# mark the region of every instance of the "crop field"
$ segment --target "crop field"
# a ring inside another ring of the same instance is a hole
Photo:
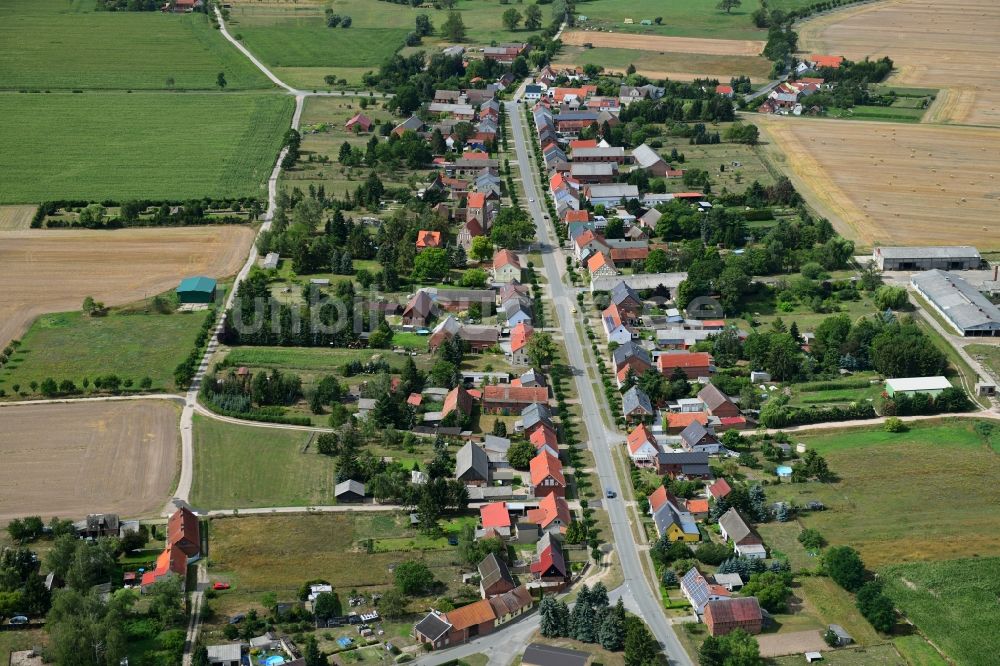
[[[10,205],[8,206],[0,206],[0,232],[16,230],[22,230],[30,228],[31,221],[38,207],[31,205]]]
[[[0,523],[22,515],[60,516],[78,519],[89,513],[113,512],[128,516],[157,515],[172,491],[178,464],[178,409],[162,399],[143,402],[138,401],[14,406],[2,407],[4,435],[0,440],[0,450],[4,463],[0,467]]]
[[[213,29],[207,16],[200,14],[178,14],[155,12],[96,12],[93,0],[5,0],[0,6],[0,76],[0,88],[41,90],[56,89],[217,89],[216,78],[220,71],[225,73],[228,89],[272,88],[265,76]],[[146,115],[123,112],[113,118],[118,124]],[[74,130],[90,124],[82,121]]]
[[[172,198],[183,199],[205,196],[266,196],[264,184],[271,171],[295,103],[289,96],[263,93],[249,94],[90,93],[4,96],[5,121],[0,127],[0,203],[26,203],[59,198],[84,199]]]
[[[310,437],[309,433],[271,428],[233,425],[196,415],[194,422],[194,439],[197,447],[191,498],[192,504],[205,509],[248,508],[274,506],[334,505],[335,459],[316,453],[314,448],[302,453]]]
[[[806,22],[799,31],[801,48],[809,52],[839,54],[855,60],[867,57],[891,56],[897,70],[888,80],[893,84],[947,89],[931,108],[927,121],[981,125],[1000,126],[1000,93],[996,88],[992,68],[981,66],[1000,57],[1000,42],[997,38],[997,27],[1000,23],[1000,6],[992,0],[953,0],[945,4],[928,0],[892,0],[837,12]]]
[[[764,42],[756,40],[711,39],[690,37],[672,37],[606,33],[592,33],[571,29],[563,34],[562,41],[569,45],[583,45],[589,43],[595,48],[603,47],[635,50],[639,51],[684,53],[727,56],[742,56],[749,57],[758,56],[764,48]]]
[[[901,245],[950,244],[959,238],[986,251],[1000,247],[1000,236],[996,232],[996,193],[1000,187],[1000,131],[989,128],[875,124],[868,122],[758,116],[753,120],[763,131],[767,151],[774,163],[787,173],[803,196],[824,216],[829,218],[841,233],[863,246],[885,243]]]
[[[1000,558],[990,557],[939,562],[896,564],[883,568],[879,573],[886,584],[886,591],[905,616],[911,621],[956,664],[993,664],[1000,649],[1000,635],[993,629],[1000,620],[1000,606],[996,601],[1000,591]]]
[[[93,379],[98,375],[114,374],[123,379],[131,379],[137,387],[145,376],[153,380],[153,390],[173,390],[173,369],[190,353],[207,312],[163,314],[113,314],[103,317],[91,317],[76,311],[40,316],[32,325],[8,363],[0,371],[0,387],[13,394],[12,384],[19,384],[22,391],[27,391],[30,382],[53,378],[58,382],[69,378],[79,387],[83,378]]]
[[[746,75],[755,81],[766,80],[770,70],[770,64],[764,58],[756,56],[725,55],[661,51],[657,52],[627,48],[613,48],[601,47],[590,49],[577,46],[565,46],[556,57],[556,64],[560,66],[582,66],[592,64],[604,67],[606,71],[624,74],[630,64],[635,66],[637,72],[652,79],[691,80],[699,78],[716,78],[727,83],[732,76]]]
[[[907,433],[888,433],[878,428],[856,428],[799,436],[795,438],[821,453],[840,480],[834,483],[785,484],[768,489],[769,500],[823,501],[829,510],[811,513],[799,519],[803,526],[817,528],[832,545],[848,544],[858,549],[869,566],[876,567],[892,562],[935,560],[994,554],[1000,542],[1000,517],[974,508],[993,505],[1000,500],[1000,468],[997,464],[997,447],[1000,442],[1000,429],[987,438],[975,431],[972,420],[913,423]],[[956,501],[955,488],[961,488],[961,501]]]
[[[5,268],[0,283],[0,340],[2,344],[23,334],[34,319],[41,314],[79,309],[87,295],[110,306],[128,303],[175,288],[181,277],[201,274],[218,277],[235,274],[242,265],[253,237],[253,231],[247,227],[193,228],[136,229],[109,231],[72,230],[34,230],[0,233],[0,264]]]

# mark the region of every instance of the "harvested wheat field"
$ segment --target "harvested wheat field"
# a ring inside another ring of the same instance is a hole
[[[963,124],[1000,126],[1000,91],[996,84],[996,64],[1000,56],[1000,4],[994,0],[889,0],[857,8],[840,11],[806,22],[799,30],[800,48],[807,52],[842,55],[851,59],[888,56],[893,59],[897,71],[888,79],[893,85],[939,88],[947,88],[932,107],[924,122],[947,122]]]
[[[253,229],[237,226],[186,228],[150,228],[104,231],[80,230],[32,230],[0,232],[0,266],[4,267],[0,280],[0,346],[24,333],[31,321],[40,314],[79,309],[84,298],[89,295],[108,305],[123,304],[172,289],[184,276],[201,275],[221,277],[235,274],[245,261],[253,236]]]
[[[561,37],[563,44],[579,46],[588,43],[595,47],[630,49],[633,50],[730,56],[759,56],[766,42],[754,40],[734,40],[676,37],[581,31],[565,31]]]
[[[4,434],[0,441],[0,524],[22,515],[60,516],[77,519],[94,512],[116,512],[126,516],[144,516],[158,513],[170,495],[178,465],[178,410],[172,403],[160,400],[84,402],[1,407],[0,418]]]
[[[757,116],[754,121],[763,131],[771,159],[789,175],[796,187],[819,212],[830,219],[841,233],[865,247],[880,243],[902,245],[971,244],[983,251],[1000,250],[1000,231],[996,225],[1000,206],[1000,132],[994,129],[951,126],[886,124],[856,121]]]
[[[38,206],[30,205],[5,205],[0,207],[0,231],[21,230],[30,228],[31,223]]]

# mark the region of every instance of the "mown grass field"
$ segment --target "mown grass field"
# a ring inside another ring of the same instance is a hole
[[[988,664],[996,662],[996,656],[1000,651],[1000,633],[994,630],[1000,620],[1000,605],[996,604],[1000,591],[1000,558],[992,558],[964,559],[943,562],[896,564],[885,567],[879,572],[886,585],[886,591],[899,609],[951,659],[958,664]],[[917,663],[941,663],[925,653],[926,660]]]
[[[809,513],[800,519],[801,525],[818,529],[830,544],[848,544],[858,549],[869,566],[875,567],[892,562],[951,559],[964,556],[993,554],[1000,545],[1000,517],[982,509],[1000,501],[1000,468],[997,464],[997,448],[1000,432],[996,428],[990,438],[975,432],[972,420],[950,421],[944,420],[913,424],[906,433],[889,433],[877,428],[855,428],[816,434],[801,434],[794,438],[821,453],[840,480],[834,483],[783,484],[768,489],[768,500],[823,501],[829,510]]]
[[[29,384],[51,378],[59,382],[70,378],[79,388],[84,377],[91,380],[100,375],[116,374],[123,379],[131,379],[137,389],[144,376],[153,379],[153,390],[174,390],[173,370],[192,350],[198,333],[206,316],[206,312],[164,314],[114,314],[104,317],[90,317],[78,311],[39,316],[34,322],[10,360],[0,371],[0,386],[13,394],[12,384],[20,384],[20,391],[30,391]]]
[[[216,76],[224,71],[229,89],[271,88],[272,84],[250,62],[215,31],[204,14],[178,14],[155,12],[96,12],[94,0],[5,0],[0,7],[0,88],[41,90],[52,89],[217,89]],[[124,111],[114,119],[120,124],[144,117]],[[179,112],[175,117],[197,126],[205,116],[190,116]],[[89,123],[81,121],[74,129],[86,128]]]
[[[405,360],[403,356],[389,352],[380,352],[376,350],[362,349],[353,350],[349,349],[303,348],[280,347],[234,347],[226,357],[231,364],[239,366],[276,368],[337,374],[346,363],[357,360],[363,363],[382,357],[394,369],[401,369]]]
[[[702,76],[715,77],[727,83],[732,76],[746,75],[755,81],[767,80],[771,64],[763,57],[741,56],[727,56],[707,54],[662,52],[624,48],[614,48],[598,47],[590,49],[566,45],[556,58],[556,62],[580,66],[592,64],[604,67],[606,71],[624,74],[629,65],[634,65],[638,71],[652,78],[690,79]]]
[[[205,196],[266,196],[264,184],[272,168],[295,104],[290,97],[267,93],[227,94],[102,93],[4,96],[5,121],[0,128],[0,203],[25,203],[57,198],[101,199],[156,198],[184,199]]]
[[[249,508],[275,506],[301,506],[334,504],[335,462],[333,458],[321,455],[311,449],[306,454],[301,452],[309,438],[309,433],[270,428],[232,425],[196,415],[194,422],[194,438],[197,454],[195,459],[191,503],[203,509]]]

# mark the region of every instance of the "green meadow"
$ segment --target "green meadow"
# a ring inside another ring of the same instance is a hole
[[[225,94],[203,93],[107,93],[6,95],[4,102],[5,121],[0,127],[0,203],[25,203],[58,198],[92,199],[163,198],[185,199],[206,196],[266,196],[264,185],[278,153],[295,104],[290,97],[268,93]]]
[[[0,88],[37,90],[60,89],[217,89],[217,74],[224,71],[228,89],[272,88],[265,76],[218,33],[204,14],[176,14],[156,12],[96,12],[94,0],[4,0],[0,9]]]

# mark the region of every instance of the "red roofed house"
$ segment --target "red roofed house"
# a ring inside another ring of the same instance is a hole
[[[649,249],[647,245],[644,247],[612,247],[610,250],[610,256],[613,262],[618,264],[636,261],[643,261],[649,256]]]
[[[751,634],[760,634],[762,627],[763,615],[757,599],[751,596],[738,598],[724,599],[709,601],[704,608],[704,620],[711,636],[725,635],[737,629],[741,629]]]
[[[418,393],[411,393],[406,400],[407,404],[415,407],[419,407],[422,403],[422,395]]]
[[[529,361],[527,354],[527,344],[534,332],[532,327],[523,322],[515,326],[511,332],[510,341],[510,361],[515,365],[527,365]]]
[[[724,478],[718,478],[709,487],[709,492],[714,499],[720,499],[728,495],[733,490]]]
[[[686,501],[685,508],[696,520],[701,520],[707,518],[709,514],[709,502],[705,499],[690,499]]]
[[[482,409],[484,413],[507,414],[519,413],[527,406],[534,403],[547,403],[549,395],[547,387],[518,387],[507,384],[493,384],[484,386],[483,391],[484,396]]]
[[[706,352],[696,352],[692,353],[665,353],[658,356],[657,365],[659,372],[669,378],[676,368],[683,370],[689,379],[696,379],[700,377],[706,377],[710,375],[713,361],[712,356]]]
[[[562,220],[567,224],[574,222],[581,222],[585,223],[590,221],[590,212],[587,210],[579,210],[567,209]]]
[[[741,416],[741,412],[738,406],[724,393],[713,384],[707,384],[698,392],[698,399],[704,403],[712,415],[718,417],[737,417]]]
[[[484,529],[491,529],[510,528],[511,524],[511,520],[508,508],[506,502],[495,502],[480,507],[480,514],[482,525]]]
[[[734,93],[732,86],[726,85],[717,85],[715,89],[716,94],[723,95],[727,97],[732,98]]]
[[[533,444],[538,454],[546,452],[555,457],[559,455],[558,439],[555,433],[547,427],[541,427],[533,430],[529,437],[529,442]]]
[[[666,487],[661,485],[652,493],[648,497],[650,515],[655,513],[665,504],[669,502],[673,503],[674,499],[670,494]]]
[[[558,458],[543,450],[536,455],[530,462],[530,475],[532,490],[535,497],[542,497],[550,495],[565,496],[566,481],[562,469],[562,465]]]
[[[596,148],[598,144],[596,139],[577,139],[569,142],[569,147],[571,151],[580,148]]]
[[[565,498],[553,493],[543,497],[537,509],[532,509],[527,512],[528,521],[537,524],[543,532],[558,533],[563,532],[572,520],[568,505]]]
[[[183,583],[187,571],[188,557],[178,545],[168,545],[166,549],[157,557],[154,569],[144,572],[141,579],[141,588],[143,592],[156,583],[176,575],[180,577]]]
[[[189,559],[194,560],[200,556],[200,526],[197,516],[187,508],[181,507],[170,516],[167,527],[167,544],[180,548]]]
[[[203,6],[203,0],[175,0],[172,9],[173,12],[191,12],[196,8]]]
[[[473,219],[477,220],[482,228],[485,229],[489,227],[495,207],[488,202],[486,193],[482,192],[472,192],[468,194],[466,209],[466,220],[469,221]]]
[[[360,131],[367,132],[372,125],[372,120],[363,114],[359,113],[349,119],[345,125],[346,129],[351,130],[356,128]]]
[[[700,411],[698,412],[670,412],[666,415],[665,428],[667,434],[674,435],[678,435],[693,422],[697,422],[704,426],[708,425],[709,413]]]
[[[530,570],[534,577],[542,581],[566,583],[569,578],[569,572],[564,557],[561,543],[557,538],[549,534],[545,534],[538,541],[536,547],[539,559],[530,565]]]
[[[808,57],[807,61],[817,68],[824,67],[839,68],[844,60],[842,56],[823,55],[813,54]]]
[[[612,277],[618,275],[619,273],[614,264],[609,257],[602,252],[595,252],[587,261],[587,268],[592,278],[597,277]]]
[[[656,442],[652,432],[645,424],[641,424],[627,435],[627,444],[630,458],[636,467],[651,467],[656,465],[656,457],[660,450]]]
[[[420,250],[428,248],[438,248],[441,244],[441,232],[437,231],[421,230],[418,233],[416,243],[416,249]]]
[[[503,249],[495,253],[493,260],[493,272],[495,281],[507,283],[516,280],[520,282],[523,278],[521,265],[518,256],[514,253],[507,249]]]
[[[493,607],[488,599],[484,599],[445,613],[446,620],[451,626],[449,633],[449,642],[453,645],[462,643],[478,636],[490,634],[494,629],[496,617]]]
[[[452,413],[457,411],[465,416],[469,416],[472,410],[474,401],[472,397],[464,387],[460,386],[455,386],[447,395],[444,401],[442,412],[442,420],[446,418]]]

